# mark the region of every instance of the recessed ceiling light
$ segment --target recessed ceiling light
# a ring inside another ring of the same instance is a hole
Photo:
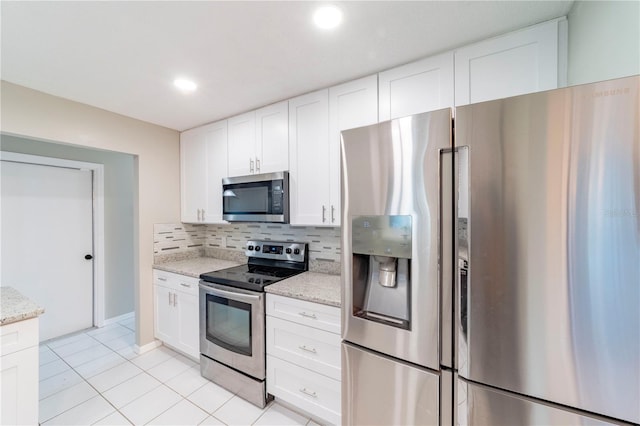
[[[174,80],[174,85],[179,89],[185,92],[192,92],[196,90],[197,86],[193,81],[187,79],[181,78],[179,78]]]
[[[327,5],[318,8],[314,13],[313,18],[315,25],[320,28],[325,29],[332,29],[337,27],[341,23],[342,19],[342,11],[338,7],[331,5]]]

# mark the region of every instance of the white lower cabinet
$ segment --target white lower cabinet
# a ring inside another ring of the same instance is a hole
[[[5,425],[32,424],[38,424],[39,379],[38,374],[39,355],[38,318],[27,319],[0,327],[0,377],[1,389],[0,424]]]
[[[303,410],[316,417],[334,424],[340,424],[341,416],[341,395],[340,312],[339,308],[271,294],[267,294],[266,322],[267,350],[267,391],[277,398]]]
[[[155,337],[172,347],[195,359],[199,359],[199,315],[198,292],[198,279],[164,271],[154,270],[154,316],[155,324],[154,329]]]

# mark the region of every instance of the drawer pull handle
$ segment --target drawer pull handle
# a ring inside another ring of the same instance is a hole
[[[299,389],[300,392],[305,394],[314,398],[317,398],[317,396],[316,392],[309,391],[305,388],[303,388]]]
[[[315,348],[309,348],[305,346],[307,345],[302,345],[298,347],[305,351],[310,352],[316,354],[317,352]]]
[[[167,281],[167,278],[159,277],[158,276],[158,280],[163,281]]]
[[[184,283],[180,283],[180,285],[184,287],[191,288],[191,285],[189,284]]]
[[[317,319],[317,316],[313,313],[309,314],[309,313],[302,311],[304,312],[299,312],[299,316],[300,314],[301,316],[313,319]]]

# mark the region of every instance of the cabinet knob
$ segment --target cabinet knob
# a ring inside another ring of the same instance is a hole
[[[256,158],[255,162],[256,164],[256,172],[260,172],[260,160]]]
[[[91,254],[87,254],[83,257],[87,260],[89,260],[93,259],[93,256]]]
[[[323,205],[322,208],[322,222],[325,223],[326,221],[326,206]]]

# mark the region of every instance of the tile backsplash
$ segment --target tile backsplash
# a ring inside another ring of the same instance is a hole
[[[331,273],[339,273],[340,265],[340,228],[308,227],[300,227],[283,224],[255,223],[207,225],[175,223],[177,224],[154,224],[154,255],[156,262],[169,259],[173,260],[206,254],[238,261],[244,260],[244,253],[246,241],[251,239],[281,241],[291,241],[308,242],[309,249],[310,270],[314,270]]]

